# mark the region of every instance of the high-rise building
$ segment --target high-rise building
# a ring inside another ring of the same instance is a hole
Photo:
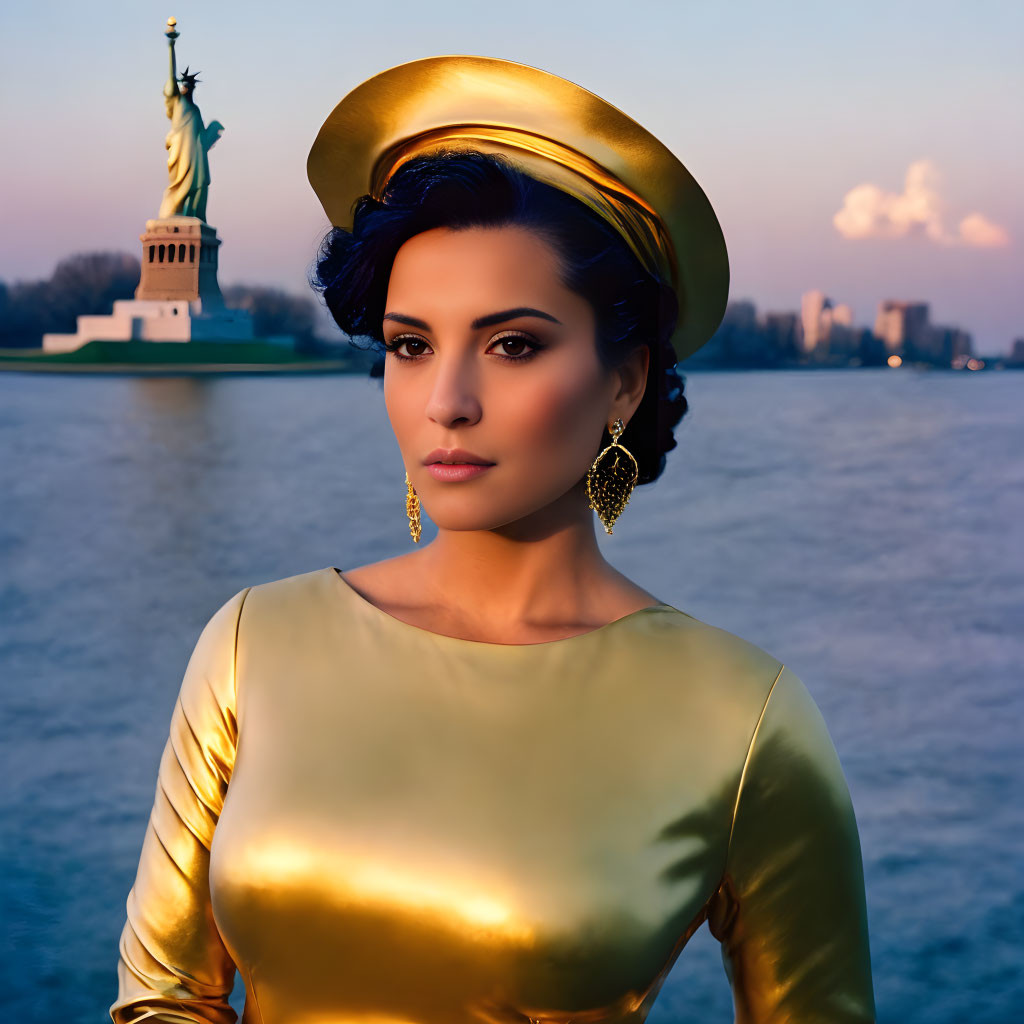
[[[819,290],[811,290],[801,296],[801,347],[804,353],[813,353],[823,342],[827,340],[831,324],[832,302]]]
[[[887,355],[908,356],[912,358],[929,348],[929,307],[927,303],[886,300],[880,303],[873,333],[883,341]]]
[[[757,324],[757,312],[755,304],[749,300],[736,300],[728,303],[723,319],[724,323],[743,329],[755,329]]]
[[[927,353],[933,361],[942,365],[951,365],[955,363],[964,363],[974,355],[971,335],[958,327],[952,326],[932,325],[930,332],[930,345]]]
[[[852,307],[845,303],[835,303],[820,290],[813,290],[803,294],[801,301],[800,328],[802,353],[812,362],[838,362],[859,358],[863,332],[854,327]]]
[[[797,357],[800,350],[800,319],[796,312],[765,312],[763,319],[764,330],[771,350],[778,362],[787,362]]]
[[[958,327],[930,323],[928,303],[887,300],[880,304],[873,332],[884,344],[887,355],[899,355],[902,359],[946,366],[969,358],[974,354],[971,335]]]
[[[847,327],[853,327],[853,312],[852,307],[844,303],[835,306],[832,310],[832,323]]]

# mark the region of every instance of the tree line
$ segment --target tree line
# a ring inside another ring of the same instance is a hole
[[[0,279],[0,347],[17,348],[40,347],[44,333],[74,333],[78,316],[110,314],[114,300],[133,298],[140,278],[141,267],[138,258],[123,252],[92,252],[71,255],[59,262],[50,278],[44,280],[20,281],[9,284]],[[298,351],[319,351],[325,344],[314,335],[317,316],[316,303],[311,296],[294,295],[279,289],[239,284],[221,288],[228,307],[246,309],[252,312],[255,336],[290,335],[295,338]]]

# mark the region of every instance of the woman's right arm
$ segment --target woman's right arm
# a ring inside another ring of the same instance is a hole
[[[233,1024],[237,1016],[228,1003],[236,968],[224,945],[212,915],[208,875],[210,847],[232,773],[237,739],[235,658],[238,624],[249,587],[223,604],[203,628],[185,672],[160,762],[155,797],[143,842],[136,879],[127,899],[127,919],[119,942],[118,997],[109,1009],[113,1024],[132,1024],[142,1020],[197,1024]]]

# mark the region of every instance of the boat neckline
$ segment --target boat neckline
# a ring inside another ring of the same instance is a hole
[[[661,601],[635,610],[594,629],[553,640],[522,644],[506,644],[468,639],[435,632],[405,621],[383,610],[364,597],[343,577],[343,570],[330,565],[324,571],[330,573],[350,599],[366,607],[370,613],[395,625],[397,629],[453,645],[469,645],[479,648],[519,649],[528,648],[549,648],[555,645],[571,644],[599,634],[604,634],[620,625],[652,612],[668,610],[684,614],[673,606]]]

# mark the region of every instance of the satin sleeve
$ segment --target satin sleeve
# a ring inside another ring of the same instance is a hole
[[[232,1024],[238,1016],[228,1003],[236,968],[222,941],[212,914],[208,874],[211,843],[234,765],[237,734],[235,660],[238,626],[248,587],[223,604],[204,626],[189,660],[171,718],[169,735],[161,755],[154,801],[144,836],[136,878],[127,898],[127,919],[119,941],[118,995],[109,1012],[114,1024],[149,1021]]]
[[[709,907],[709,928],[721,944],[726,974],[732,987],[737,1024],[873,1024],[875,1014],[861,848],[850,794],[837,754],[820,711],[801,680],[784,666],[771,688],[752,737],[739,783],[723,881]]]

